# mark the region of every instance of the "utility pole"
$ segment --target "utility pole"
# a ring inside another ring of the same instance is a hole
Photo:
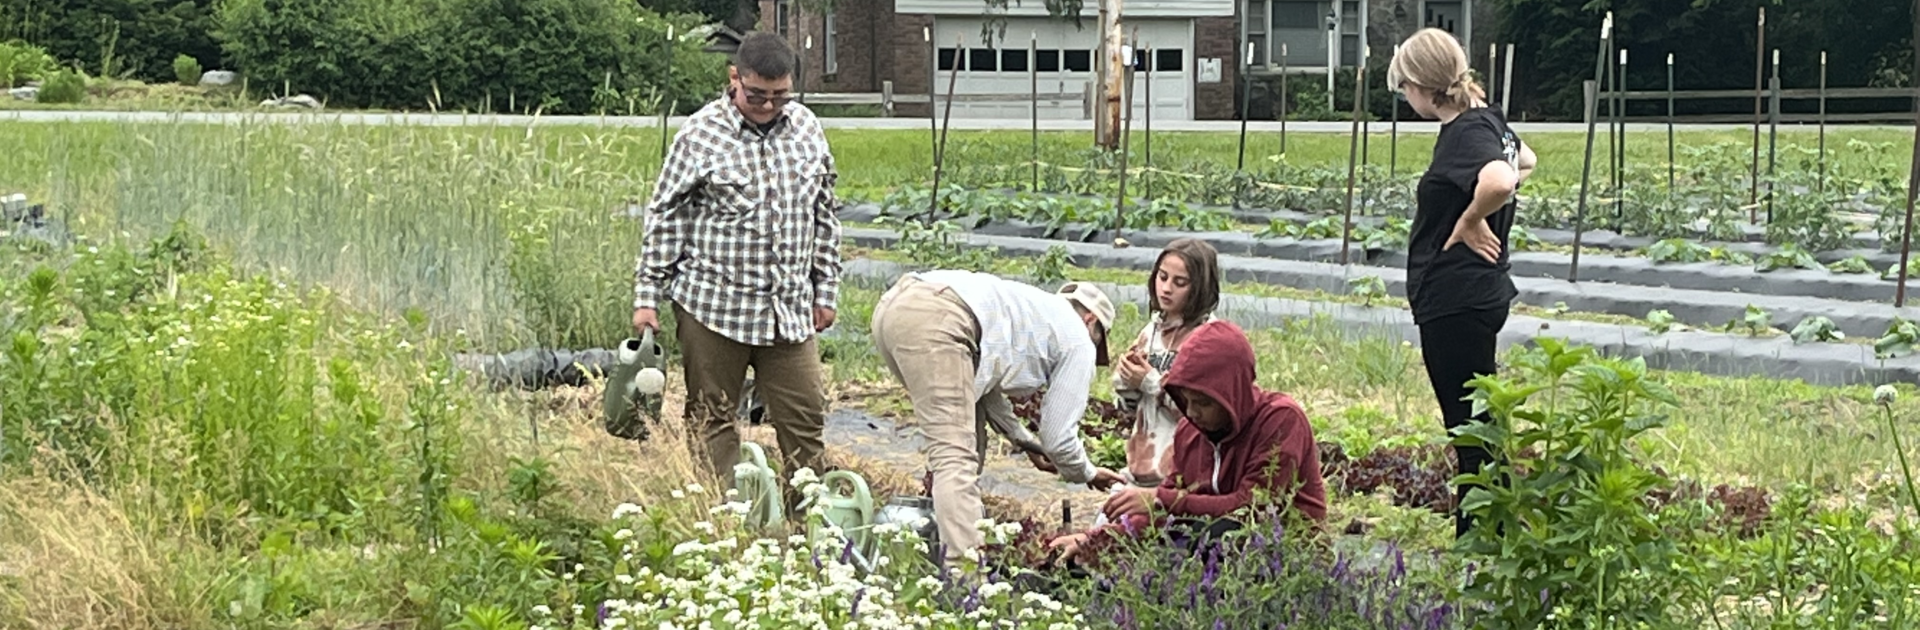
[[[1096,68],[1099,78],[1095,86],[1094,116],[1097,146],[1111,150],[1118,147],[1123,93],[1123,79],[1131,66],[1131,60],[1121,60],[1125,37],[1122,28],[1122,0],[1100,0],[1099,25],[1102,39],[1101,54]]]

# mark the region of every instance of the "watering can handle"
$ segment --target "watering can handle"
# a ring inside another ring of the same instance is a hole
[[[764,450],[758,443],[750,442],[743,442],[741,446],[742,456],[746,458],[753,463],[756,467],[763,468],[768,467],[766,456]]]
[[[821,478],[820,482],[832,492],[839,493],[834,482],[843,480],[853,487],[852,497],[867,505],[871,505],[871,492],[865,481],[858,473],[848,470],[836,470],[830,472]]]

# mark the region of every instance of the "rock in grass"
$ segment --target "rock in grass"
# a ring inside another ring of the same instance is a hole
[[[198,83],[201,86],[215,87],[231,85],[237,78],[237,74],[231,71],[217,70],[211,70],[203,73]]]

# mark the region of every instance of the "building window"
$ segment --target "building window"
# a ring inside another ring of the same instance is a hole
[[[968,49],[969,58],[966,70],[985,72],[997,71],[999,52],[992,49]]]
[[[1462,3],[1457,1],[1451,2],[1430,2],[1425,3],[1425,13],[1423,17],[1423,26],[1437,28],[1461,37],[1462,18]]]
[[[939,71],[950,71],[963,68],[955,68],[956,57],[958,53],[958,49],[954,48],[939,48],[937,54],[937,66]]]
[[[784,39],[788,39],[790,30],[789,25],[792,20],[791,11],[791,0],[777,0],[775,8],[775,25],[777,34]]]
[[[1254,51],[1254,64],[1261,67],[1324,68],[1332,61],[1344,66],[1356,65],[1366,47],[1367,0],[1241,0],[1243,44],[1252,43]],[[1235,53],[1245,55],[1244,47]],[[1330,41],[1330,30],[1335,35]]]
[[[1159,49],[1154,51],[1155,57],[1155,65],[1153,70],[1157,72],[1180,72],[1185,70],[1184,63],[1184,49]]]
[[[1061,51],[1044,49],[1036,51],[1035,60],[1035,66],[1038,72],[1057,72],[1061,70]]]
[[[1068,72],[1092,72],[1092,50],[1064,50],[1065,67]]]
[[[824,74],[836,74],[838,70],[837,55],[837,27],[836,12],[828,11],[824,17]]]
[[[1010,49],[1000,51],[1000,70],[1004,72],[1029,72],[1029,51],[1024,49]]]

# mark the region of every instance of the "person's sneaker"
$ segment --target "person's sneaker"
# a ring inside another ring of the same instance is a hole
[[[620,438],[638,441],[648,439],[645,418],[660,419],[665,379],[663,367],[664,351],[654,340],[653,331],[648,330],[638,339],[629,338],[622,343],[616,354],[616,362],[610,371],[603,396],[605,429],[610,434]]]

